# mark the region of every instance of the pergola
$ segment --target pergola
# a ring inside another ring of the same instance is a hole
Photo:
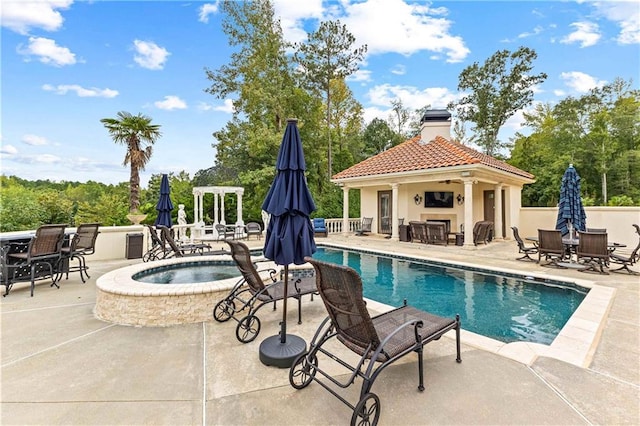
[[[241,187],[213,186],[207,186],[205,187],[194,187],[192,192],[194,196],[194,222],[196,234],[203,235],[205,227],[203,205],[204,207],[204,198],[206,194],[213,194],[214,198],[213,219],[213,224],[221,224],[226,225],[224,204],[226,194],[235,194],[237,199],[237,219],[235,223],[235,227],[244,226],[242,211],[242,197],[245,189]]]

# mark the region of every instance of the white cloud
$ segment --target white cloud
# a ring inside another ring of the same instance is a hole
[[[406,68],[405,66],[401,64],[397,64],[391,69],[391,73],[397,75],[402,75],[406,74]]]
[[[75,92],[77,96],[82,97],[95,97],[112,98],[118,96],[119,92],[116,90],[108,89],[110,88],[101,89],[93,87],[89,88],[84,88],[78,85],[59,85],[55,86],[48,84],[43,84],[42,89],[46,91],[51,91],[55,93],[60,95],[64,95],[70,92]]]
[[[170,54],[166,49],[152,42],[148,42],[139,40],[134,40],[134,48],[136,52],[134,56],[134,61],[139,65],[144,68],[155,70],[163,69],[165,62]]]
[[[366,96],[369,100],[371,104],[390,108],[393,100],[398,99],[402,100],[404,107],[414,110],[422,108],[429,104],[433,108],[444,108],[450,102],[456,100],[460,96],[458,93],[450,92],[448,88],[440,87],[428,88],[421,90],[415,87],[409,86],[395,86],[386,84],[376,86],[369,90]]]
[[[12,145],[4,145],[0,146],[0,153],[3,154],[10,155],[14,155],[18,153],[18,150]]]
[[[449,33],[452,22],[442,16],[448,11],[444,8],[432,8],[426,3],[416,3],[408,4],[401,0],[369,0],[362,2],[355,2],[345,6],[346,17],[340,19],[355,37],[359,44],[368,44],[368,53],[373,55],[393,52],[409,55],[422,51],[430,51],[446,56],[446,62],[459,62],[465,59],[470,52],[460,36],[454,36]]]
[[[579,43],[582,48],[591,46],[596,44],[601,37],[598,25],[590,22],[576,22],[569,25],[576,30],[562,39],[560,42],[566,44]]]
[[[560,78],[565,81],[565,84],[579,93],[585,93],[594,88],[604,86],[607,82],[604,80],[597,80],[596,78],[584,73],[576,71],[566,72],[561,73]]]
[[[66,9],[74,2],[70,0],[27,1],[3,1],[0,8],[0,22],[2,26],[24,35],[28,34],[29,30],[33,28],[38,28],[47,31],[57,31],[62,25],[64,20],[57,9]]]
[[[597,2],[591,3],[598,13],[602,15],[607,19],[616,23],[621,28],[617,40],[621,44],[640,44],[640,13],[637,1],[611,1],[609,2]]]
[[[26,48],[18,47],[17,52],[22,55],[28,56],[36,56],[40,62],[56,66],[72,65],[76,63],[75,55],[68,48],[64,47],[58,46],[54,40],[41,37],[29,37],[29,43]]]
[[[31,134],[26,134],[22,137],[21,141],[26,144],[28,145],[35,146],[39,146],[48,145],[49,143],[46,138],[39,136]]]
[[[218,13],[218,3],[217,1],[214,3],[207,3],[203,5],[199,8],[199,21],[204,23],[208,23],[209,21],[209,15]]]
[[[163,101],[158,101],[154,102],[154,106],[160,109],[167,110],[184,109],[188,108],[186,102],[179,98],[180,97],[169,95],[171,96],[165,96]]]
[[[313,19],[320,20],[324,18],[322,0],[307,0],[303,1],[297,0],[275,0],[273,3],[276,17],[280,19],[282,29],[284,37],[287,41],[298,43],[306,41],[307,37],[307,32],[303,27],[303,20],[308,19]]]
[[[218,111],[230,114],[234,112],[233,101],[230,99],[225,99],[223,105],[219,106],[215,106],[212,108],[216,111]]]
[[[372,79],[371,75],[372,75],[371,71],[359,69],[354,73],[348,76],[347,76],[346,80],[348,81],[363,82],[368,82],[372,81]]]
[[[61,162],[61,158],[57,156],[50,154],[41,154],[43,155],[38,155],[34,157],[33,158],[35,163],[41,163],[50,164],[57,163]]]
[[[565,91],[560,89],[555,89],[553,92],[554,95],[558,97],[565,97],[567,95]]]
[[[531,32],[525,32],[518,35],[517,38],[522,39],[522,38],[526,38],[540,34],[543,30],[544,29],[540,26],[536,26]]]

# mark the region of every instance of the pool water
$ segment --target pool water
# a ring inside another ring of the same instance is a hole
[[[237,277],[241,275],[235,264],[224,264],[217,262],[200,262],[194,263],[190,263],[176,264],[153,268],[135,274],[131,277],[137,281],[154,284],[177,284],[200,283],[216,281]]]
[[[585,297],[587,290],[569,283],[555,282],[534,282],[523,277],[509,277],[404,259],[330,248],[319,248],[312,258],[352,267],[362,276],[365,297],[392,306],[400,306],[404,299],[413,306],[444,317],[460,315],[462,328],[506,343],[520,341],[550,344]]]

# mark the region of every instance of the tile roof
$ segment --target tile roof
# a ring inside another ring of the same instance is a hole
[[[334,175],[331,179],[341,179],[425,170],[439,169],[448,167],[480,164],[526,178],[533,179],[534,175],[456,142],[450,141],[440,136],[425,144],[421,142],[421,136],[419,135],[388,150],[378,154]]]

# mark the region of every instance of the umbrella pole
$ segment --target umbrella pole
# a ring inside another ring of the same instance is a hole
[[[287,316],[288,282],[288,264],[284,266],[284,285],[283,314],[283,318],[281,323],[280,340],[282,344],[286,344],[286,326]]]

